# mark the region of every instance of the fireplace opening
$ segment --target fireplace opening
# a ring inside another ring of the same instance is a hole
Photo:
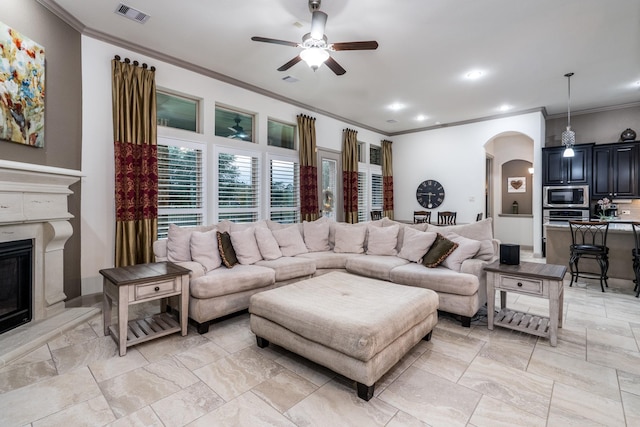
[[[31,239],[0,243],[0,334],[23,324],[30,322],[32,318],[32,261],[33,243]]]

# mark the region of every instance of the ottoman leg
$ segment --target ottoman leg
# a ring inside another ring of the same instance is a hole
[[[374,391],[374,386],[376,385],[367,386],[361,383],[357,382],[356,381],[357,389],[357,393],[358,397],[366,401],[368,401],[373,397]]]
[[[422,340],[429,341],[431,340],[432,335],[432,331],[431,331],[426,335],[424,336]]]
[[[261,337],[257,336],[256,335],[257,346],[260,348],[264,348],[268,346],[269,345],[269,341]]]

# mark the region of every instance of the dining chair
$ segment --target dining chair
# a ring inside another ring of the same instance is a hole
[[[570,246],[570,253],[569,264],[571,276],[570,288],[577,281],[578,277],[593,278],[599,279],[602,292],[605,292],[605,286],[608,287],[607,278],[607,274],[609,266],[607,240],[609,222],[589,221],[569,221],[569,224],[572,242]],[[595,260],[599,267],[601,273],[580,272],[578,263],[582,258]]]
[[[456,224],[456,220],[457,212],[447,211],[441,211],[443,212],[438,212],[438,225],[454,225]]]
[[[634,291],[636,291],[636,298],[640,297],[640,222],[632,222],[632,226],[634,241],[634,248],[632,249],[633,271],[634,269],[635,278],[634,282],[635,284]]]
[[[431,211],[414,211],[414,223],[431,223]]]
[[[483,217],[483,213],[478,213],[476,217],[476,221],[481,221]]]
[[[371,220],[378,220],[382,219],[383,215],[382,214],[382,210],[371,210],[370,213]]]

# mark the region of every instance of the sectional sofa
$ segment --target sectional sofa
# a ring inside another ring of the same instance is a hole
[[[199,333],[206,333],[212,320],[248,308],[250,298],[253,294],[332,271],[341,271],[388,281],[393,283],[430,289],[439,294],[439,310],[459,315],[463,326],[470,326],[471,319],[486,302],[486,274],[482,268],[497,259],[499,242],[493,238],[492,218],[469,224],[442,227],[429,224],[405,224],[386,219],[357,224],[338,223],[322,218],[316,221],[297,224],[282,224],[267,220],[250,223],[236,223],[224,221],[214,225],[188,228],[171,225],[167,239],[156,240],[153,247],[156,261],[172,261],[191,270],[190,283],[189,316],[197,324]]]

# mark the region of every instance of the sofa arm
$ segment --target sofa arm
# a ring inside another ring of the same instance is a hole
[[[494,260],[488,261],[473,258],[463,261],[461,268],[461,272],[474,275],[474,276],[478,277],[479,285],[478,293],[479,297],[480,304],[483,305],[487,302],[486,285],[486,272],[483,267],[489,264]]]
[[[155,261],[158,262],[167,261],[167,239],[161,239],[153,242],[153,250],[155,257]]]

